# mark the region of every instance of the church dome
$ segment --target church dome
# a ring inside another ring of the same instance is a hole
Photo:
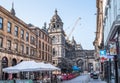
[[[62,21],[58,14],[57,15],[57,10],[55,10],[55,15],[52,17],[51,22],[62,22]]]

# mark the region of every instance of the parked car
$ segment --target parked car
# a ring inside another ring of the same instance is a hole
[[[98,79],[98,74],[97,73],[93,73],[93,77],[91,78],[95,79]]]
[[[90,75],[91,78],[93,78],[93,74],[95,73],[91,72]]]

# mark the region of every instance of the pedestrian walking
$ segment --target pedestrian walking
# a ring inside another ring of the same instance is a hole
[[[53,75],[53,78],[52,83],[57,83],[57,75]]]

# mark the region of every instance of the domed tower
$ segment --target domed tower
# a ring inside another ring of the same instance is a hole
[[[55,10],[55,13],[50,21],[48,31],[49,34],[52,39],[52,47],[53,57],[52,58],[54,65],[57,65],[60,61],[61,63],[61,58],[64,57],[65,57],[65,34],[63,28],[63,23],[61,19],[57,13],[57,10]]]

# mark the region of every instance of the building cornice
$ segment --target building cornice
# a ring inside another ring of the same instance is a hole
[[[13,15],[7,10],[1,6],[0,7],[0,11],[12,19],[16,21],[25,27],[29,27],[28,26],[28,24],[27,24],[17,17]],[[30,28],[28,28],[28,29],[29,29]]]

